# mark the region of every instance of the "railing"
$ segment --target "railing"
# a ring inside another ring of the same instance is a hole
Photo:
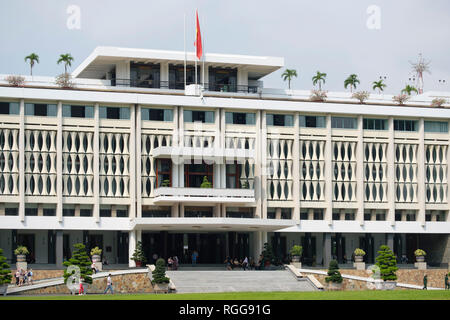
[[[161,187],[154,190],[155,198],[162,197],[171,197],[194,198],[213,198],[209,200],[214,200],[222,198],[240,200],[254,200],[255,194],[254,189],[229,189],[207,188],[187,188],[165,187]]]

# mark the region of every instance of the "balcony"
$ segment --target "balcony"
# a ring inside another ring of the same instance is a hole
[[[161,146],[151,150],[150,155],[155,158],[178,159],[202,159],[212,161],[219,164],[224,163],[227,161],[235,161],[242,162],[248,159],[255,160],[255,151],[251,149],[214,148],[184,147],[173,147]]]
[[[194,188],[160,187],[155,190],[154,195],[154,204],[160,205],[165,204],[170,204],[179,202],[195,204],[196,203],[201,204],[207,203],[214,204],[218,203],[235,204],[237,205],[242,204],[251,204],[255,203],[255,191],[252,189],[230,189],[208,188]]]

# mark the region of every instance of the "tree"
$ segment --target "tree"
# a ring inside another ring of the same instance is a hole
[[[11,283],[12,276],[11,273],[10,267],[6,262],[6,258],[3,254],[3,249],[0,249],[0,286],[4,284],[8,284]]]
[[[290,90],[290,83],[293,77],[297,77],[297,73],[296,70],[292,69],[286,69],[282,75],[280,76],[282,77],[284,81],[288,80],[288,86]]]
[[[350,89],[352,93],[353,88],[356,89],[357,85],[358,84],[360,83],[359,79],[358,79],[356,74],[351,74],[344,82],[344,88],[347,89],[347,88],[350,84]]]
[[[64,266],[68,267],[72,265],[78,266],[80,269],[80,276],[84,282],[91,284],[92,282],[92,278],[91,276],[93,272],[91,268],[91,262],[86,249],[85,245],[81,243],[76,243],[78,244],[74,244],[74,252],[69,260],[62,262]],[[67,283],[67,279],[75,272],[69,273],[68,274],[67,269],[64,272],[64,282]]]
[[[383,80],[378,80],[380,81],[374,81],[373,83],[373,87],[372,85],[373,90],[374,90],[378,89],[380,94],[381,94],[381,93],[387,85],[383,83]]]
[[[396,257],[389,247],[383,244],[378,252],[379,255],[376,258],[376,263],[375,265],[379,267],[381,277],[384,281],[391,280],[393,281],[397,279],[395,272],[398,270]]]
[[[156,264],[155,269],[152,273],[153,278],[152,280],[152,284],[170,283],[170,280],[167,276],[166,278],[165,269],[165,263],[164,259],[160,258],[156,261]]]
[[[318,82],[319,86],[319,91],[321,91],[321,83],[325,83],[325,79],[327,75],[326,73],[322,73],[318,71],[317,71],[316,75],[312,77],[313,85],[315,86]]]
[[[74,62],[74,58],[70,55],[72,54],[69,53],[65,54],[61,54],[59,60],[58,58],[57,64],[59,64],[63,62],[65,65],[64,64],[65,69],[65,73],[67,73],[67,68],[69,65],[70,67],[73,60]]]
[[[26,63],[29,59],[30,67],[30,73],[31,77],[33,75],[32,73],[33,67],[35,63],[39,63],[39,56],[36,54],[35,53],[31,53],[31,54],[25,57],[25,61]]]
[[[400,92],[402,93],[406,93],[409,97],[413,91],[414,92],[417,94],[418,94],[418,90],[413,86],[409,85],[405,85],[407,86]]]
[[[331,260],[329,264],[328,273],[327,271],[328,277],[325,277],[325,281],[327,282],[340,283],[344,280],[343,279],[339,270],[338,262],[335,260]]]
[[[262,252],[262,261],[264,267],[267,264],[275,264],[275,256],[272,247],[269,243],[264,243],[264,248]]]
[[[147,260],[144,253],[143,246],[141,241],[138,241],[136,245],[136,247],[131,259],[135,261],[135,262],[137,261],[143,263],[145,263]]]

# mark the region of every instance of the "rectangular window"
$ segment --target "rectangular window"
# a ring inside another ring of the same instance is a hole
[[[57,115],[57,106],[53,104],[25,104],[25,115],[36,116],[43,116],[56,117]]]
[[[34,207],[26,207],[25,210],[25,216],[37,216],[38,214],[38,210],[37,206],[32,206]]]
[[[424,121],[424,131],[427,132],[447,133],[448,133],[448,122],[430,121]]]
[[[417,121],[415,120],[394,120],[394,130],[397,131],[409,131],[409,132],[413,131],[417,131],[418,126],[417,125]]]
[[[109,209],[101,209],[100,212],[100,217],[111,217],[112,215],[110,207]]]
[[[156,170],[157,174],[156,179],[157,187],[171,187],[172,183],[171,179],[172,175],[172,161],[169,159],[157,159],[157,166]]]
[[[292,127],[293,125],[293,116],[291,115],[270,114],[267,114],[266,119],[267,125],[270,126],[277,126]]]
[[[300,127],[317,128],[324,128],[326,127],[326,123],[325,119],[327,119],[323,116],[300,116]]]
[[[107,107],[103,106],[99,108],[99,117],[103,119],[114,119],[129,120],[130,118],[130,109],[127,107]]]
[[[63,216],[65,216],[74,217],[75,215],[75,209],[73,208],[63,208]]]
[[[253,113],[246,113],[230,112],[226,112],[225,115],[227,124],[239,124],[254,125],[255,123],[255,114]]]
[[[80,209],[80,217],[91,217],[92,215],[92,210],[90,209]]]
[[[173,120],[173,110],[169,109],[160,109],[142,108],[141,111],[141,118],[142,120],[153,121],[161,121],[172,122]]]
[[[341,129],[357,129],[357,120],[356,118],[344,117],[332,117],[331,122],[332,128]]]
[[[56,216],[56,209],[52,208],[44,208],[43,211],[43,216]]]
[[[315,209],[314,214],[314,220],[323,220],[323,211],[321,210],[316,211]]]
[[[363,129],[366,130],[387,130],[387,120],[385,119],[372,119],[364,118],[363,121]]]
[[[5,216],[18,216],[18,208],[16,207],[12,208],[5,208]]]
[[[214,123],[214,111],[200,111],[184,110],[183,114],[184,120],[184,122],[195,122],[210,123]]]
[[[71,105],[63,105],[63,117],[87,118],[92,118],[94,117],[94,113],[93,106],[89,106]]]
[[[19,114],[19,103],[0,102],[0,114]]]
[[[121,210],[117,209],[116,212],[116,217],[128,217],[128,210],[124,209],[125,210],[119,209]]]

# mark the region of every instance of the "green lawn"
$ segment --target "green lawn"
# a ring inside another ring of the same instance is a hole
[[[450,291],[433,291],[411,290],[397,290],[393,291],[351,291],[299,292],[242,292],[236,293],[174,294],[130,294],[98,295],[70,296],[71,295],[61,296],[52,296],[48,295],[42,296],[12,296],[0,297],[0,301],[3,300],[450,300]]]

